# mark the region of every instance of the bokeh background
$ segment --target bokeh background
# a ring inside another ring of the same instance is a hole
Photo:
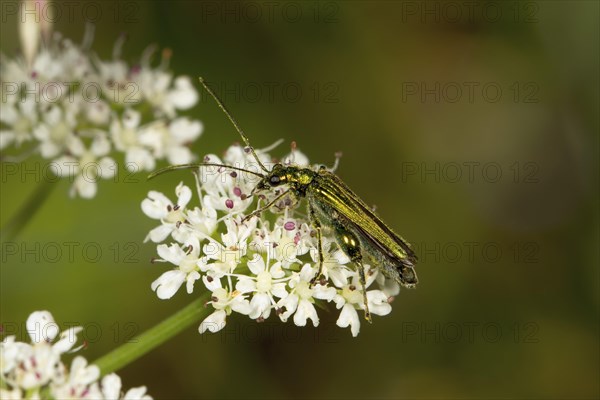
[[[194,327],[120,371],[125,387],[147,385],[154,398],[599,398],[598,148],[599,6],[595,1],[476,2],[398,1],[299,2],[105,1],[79,3],[73,15],[56,19],[55,29],[79,41],[87,18],[96,21],[95,51],[107,59],[120,32],[128,33],[124,59],[135,60],[149,43],[173,50],[171,65],[177,75],[204,76],[222,96],[258,148],[280,139],[295,140],[312,161],[330,164],[336,151],[344,151],[338,174],[394,228],[413,243],[420,257],[418,290],[400,292],[391,315],[362,328],[358,339],[334,325],[339,312],[322,313],[321,326],[301,329],[272,320],[261,325],[235,316],[222,333],[200,336]],[[155,223],[143,215],[139,205],[149,189],[172,193],[179,180],[192,181],[184,172],[148,182],[140,175],[136,182],[100,183],[98,196],[92,201],[67,198],[68,183],[63,181],[16,240],[21,247],[38,249],[71,242],[99,244],[103,256],[91,263],[80,250],[55,262],[23,252],[9,257],[2,249],[0,317],[4,327],[24,321],[32,310],[49,309],[60,323],[83,324],[89,347],[83,354],[91,361],[188,304],[193,299],[182,290],[170,301],[159,301],[149,286],[165,267],[150,263],[156,247],[141,242]],[[202,120],[206,129],[193,148],[197,154],[219,153],[239,138],[215,104],[204,94],[199,104],[187,113]],[[4,224],[33,192],[37,182],[6,177],[1,182],[0,222]],[[13,54],[18,46],[16,17],[3,15],[0,44],[4,54]]]

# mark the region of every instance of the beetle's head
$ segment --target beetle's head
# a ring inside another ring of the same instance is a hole
[[[287,183],[288,179],[288,172],[283,165],[278,163],[273,166],[272,170],[261,179],[256,186],[253,191],[253,193],[259,192],[271,189]]]

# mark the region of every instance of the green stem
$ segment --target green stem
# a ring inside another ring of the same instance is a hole
[[[203,319],[213,311],[212,307],[206,307],[205,304],[209,300],[210,292],[208,292],[187,306],[150,329],[133,339],[128,343],[124,344],[92,363],[99,366],[102,376],[116,371],[134,361],[168,340],[174,337],[185,329]]]
[[[44,177],[35,190],[17,212],[4,226],[0,232],[0,238],[2,242],[7,242],[12,241],[17,237],[20,232],[28,223],[49,197],[55,187],[58,186],[58,179],[53,176]]]

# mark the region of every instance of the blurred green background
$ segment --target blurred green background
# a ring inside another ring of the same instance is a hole
[[[321,313],[321,326],[301,329],[271,320],[261,325],[235,316],[222,333],[200,336],[195,327],[120,371],[125,387],[147,385],[154,398],[599,398],[598,160],[599,6],[596,1],[478,2],[221,2],[181,1],[115,2],[79,2],[71,19],[65,12],[54,28],[79,42],[87,16],[96,21],[95,51],[107,59],[120,32],[128,33],[124,57],[133,62],[151,42],[173,50],[171,66],[177,75],[204,76],[222,96],[258,148],[280,139],[295,140],[312,161],[330,164],[336,151],[344,151],[338,174],[394,228],[413,243],[420,257],[418,290],[400,292],[391,315],[362,326],[358,339],[334,325],[339,312]],[[190,174],[180,173],[147,183],[141,174],[135,183],[101,181],[98,196],[92,201],[67,198],[68,183],[63,181],[18,238],[16,244],[39,254],[57,244],[64,253],[58,262],[21,251],[15,256],[2,252],[0,317],[6,332],[36,309],[50,309],[59,323],[83,324],[89,345],[83,354],[91,361],[167,317],[193,300],[183,289],[170,301],[158,301],[149,284],[166,269],[150,262],[156,247],[141,242],[155,223],[143,215],[139,206],[149,189],[157,189],[171,195],[180,178],[191,183]],[[202,120],[206,131],[193,147],[196,154],[219,153],[239,138],[218,109],[204,94],[198,105],[186,113]],[[35,181],[8,177],[1,182],[0,224],[4,224],[36,187]],[[10,55],[18,48],[16,17],[3,15],[1,50]],[[89,242],[103,251],[99,259],[82,251]],[[64,249],[70,242],[79,243],[71,260]]]

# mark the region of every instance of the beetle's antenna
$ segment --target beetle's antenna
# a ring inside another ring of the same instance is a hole
[[[185,164],[169,166],[158,170],[153,172],[148,176],[148,180],[152,179],[167,172],[183,169],[193,169],[198,168],[204,166],[212,166],[226,168],[247,173],[264,178],[265,175],[252,171],[237,167],[230,166],[222,164],[214,163],[198,163],[196,164]]]
[[[270,172],[263,164],[258,157],[253,147],[251,146],[248,138],[222,102],[219,98],[214,92],[207,84],[202,77],[198,77],[200,82],[204,88],[211,96],[215,101],[219,107],[225,114],[237,131],[242,138],[245,144],[250,150],[255,159],[263,171]]]

